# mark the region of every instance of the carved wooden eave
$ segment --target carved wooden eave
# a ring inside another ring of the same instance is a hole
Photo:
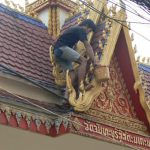
[[[104,66],[109,66],[110,64],[110,62],[114,53],[116,44],[121,31],[122,29],[124,33],[126,41],[127,41],[128,51],[130,58],[132,66],[131,65],[134,75],[135,82],[133,86],[134,86],[135,90],[138,90],[139,92],[139,97],[141,105],[143,108],[146,114],[147,118],[150,124],[150,109],[149,109],[145,99],[145,95],[144,90],[142,87],[141,81],[138,70],[134,55],[134,51],[132,47],[131,40],[131,38],[129,34],[129,29],[126,27],[124,27],[128,25],[125,23],[124,22],[124,26],[116,21],[115,20],[111,20],[111,24],[110,33],[108,37],[107,42],[104,47],[102,56],[100,60],[100,64]],[[80,93],[79,97],[76,101],[76,93],[71,83],[71,81],[67,75],[67,85],[69,93],[69,100],[70,104],[74,107],[75,110],[80,111],[87,111],[90,107],[94,99],[98,96],[101,89],[101,87],[99,83],[97,83],[96,79],[94,79],[92,80],[92,84],[94,84],[94,88],[89,91],[83,91],[83,93]],[[114,19],[121,20],[126,20],[126,14],[124,10],[122,9],[114,16]],[[92,19],[96,24],[99,19],[100,19],[100,15],[97,13],[93,11],[91,11],[88,18]],[[102,11],[104,7],[105,2],[104,0],[103,3],[96,0],[94,2],[94,7],[100,11]],[[92,35],[90,35],[89,40],[90,41],[92,37]],[[81,45],[79,48],[83,48]],[[107,11],[106,9],[105,7],[105,11]]]
[[[32,105],[20,104],[16,105],[16,103],[7,104],[9,103],[7,99],[3,98],[2,100],[1,98],[0,109],[0,116],[1,116],[0,120],[1,124],[6,125],[12,126],[13,127],[27,130],[38,133],[54,137],[65,133],[68,133],[70,129],[70,124],[68,120],[64,118],[68,118],[71,116],[67,115],[63,118],[65,119],[59,117],[53,116],[52,117],[52,113],[50,117],[49,113],[45,113],[45,111],[40,111],[42,110],[31,106]]]
[[[134,50],[132,46],[131,38],[129,34],[129,30],[126,23],[124,23],[124,26],[120,24],[115,21],[113,21],[112,29],[111,31],[111,35],[109,37],[108,42],[106,46],[103,51],[104,51],[103,56],[101,59],[100,64],[106,66],[104,65],[109,66],[111,60],[114,53],[116,43],[118,39],[118,37],[120,33],[121,29],[123,29],[125,36],[128,48],[128,52],[129,54],[132,67],[132,68],[134,75],[135,80],[134,89],[139,91],[139,96],[141,105],[143,108],[145,112],[149,123],[150,123],[150,110],[146,102],[145,97],[145,92],[142,86],[142,82],[140,78],[138,69],[134,54]],[[117,19],[120,20],[125,20],[126,16],[125,12],[123,11],[119,11]]]
[[[112,28],[109,36],[107,41],[107,45],[104,48],[103,52],[103,56],[101,57],[100,64],[105,66],[109,66],[111,60],[115,49],[116,43],[118,39],[120,32],[122,28],[122,25],[115,21],[112,21]],[[119,12],[115,18],[115,19],[124,20],[125,20],[126,15],[121,12]]]
[[[99,92],[101,88],[99,84],[96,80],[97,79],[93,79],[92,83],[94,86],[95,87],[90,90],[91,91],[86,91],[85,93],[84,89],[81,93],[80,91],[79,97],[80,98],[76,99],[76,93],[72,85],[71,80],[67,72],[66,78],[66,82],[69,94],[69,101],[72,106],[73,106],[75,110],[80,111],[87,111],[90,107],[93,101],[97,96],[98,98]],[[99,11],[101,12],[103,10],[106,3],[106,1],[104,0],[100,2],[99,0],[95,0],[93,4],[93,8],[94,7]],[[90,12],[87,18],[91,19],[96,24],[97,24],[100,18],[100,14],[98,14],[98,13],[94,11],[90,11]],[[78,45],[78,49],[79,51],[83,51],[83,44],[79,43]],[[91,34],[90,36],[89,34],[88,40],[91,41],[93,34]],[[81,84],[80,86],[82,86]],[[84,85],[83,86],[84,88]]]
[[[77,4],[72,1],[66,0],[39,0],[35,1],[36,2],[30,4],[26,6],[26,13],[37,12],[41,11],[42,10],[46,7],[52,6],[56,6],[61,7],[70,12],[71,10],[71,12],[74,11],[75,7],[76,9]]]
[[[146,114],[149,124],[150,124],[150,110],[146,102],[145,92],[142,86],[142,82],[140,77],[137,64],[135,60],[134,53],[134,49],[133,51],[131,40],[128,29],[124,27],[123,28],[125,35],[127,43],[128,49],[129,54],[132,67],[135,80],[134,88],[137,92],[138,89],[140,101],[141,105],[143,108]]]

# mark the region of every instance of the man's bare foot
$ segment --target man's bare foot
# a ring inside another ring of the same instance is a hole
[[[85,91],[88,91],[92,89],[93,88],[95,87],[91,84],[89,84],[85,86]]]

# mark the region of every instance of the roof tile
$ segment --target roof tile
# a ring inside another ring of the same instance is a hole
[[[150,66],[142,64],[138,64],[140,65],[138,66],[140,71],[141,72],[143,76],[142,75],[142,80],[143,84],[147,86],[147,89],[146,87],[145,92],[147,97],[150,96]]]
[[[54,41],[48,34],[47,28],[45,26],[42,22],[36,20],[22,14],[16,12],[0,4],[0,58],[0,64],[4,64],[22,74],[25,75],[30,78],[43,82],[47,82],[53,83],[52,71],[49,56],[49,46],[54,43],[52,42]]]

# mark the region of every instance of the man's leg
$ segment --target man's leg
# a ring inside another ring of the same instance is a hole
[[[86,73],[87,59],[82,56],[80,56],[80,58],[76,61],[79,63],[78,72],[78,85],[80,86],[81,81],[84,81]]]
[[[79,64],[77,75],[78,79],[78,88],[80,85],[81,81],[85,82],[84,81],[86,73],[87,60],[86,58],[82,56],[77,52],[71,48],[66,46],[64,46],[60,48],[62,51],[63,52],[61,58],[69,62],[75,62]],[[70,73],[72,81],[73,84],[74,80],[73,82],[74,78],[74,72],[72,73]],[[87,90],[92,89],[90,88],[94,86],[89,86],[89,84],[87,89],[85,86],[85,90]]]
[[[71,76],[72,85],[76,86],[77,85],[76,81],[78,80],[78,76],[76,71],[74,70],[70,70],[69,72],[70,78]]]

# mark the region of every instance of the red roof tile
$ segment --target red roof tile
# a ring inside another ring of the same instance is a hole
[[[50,83],[54,83],[52,74],[52,70],[49,57],[49,48],[52,43],[53,45],[53,41],[51,37],[49,36],[46,28],[43,28],[26,21],[20,19],[3,12],[0,12],[0,64],[4,64],[20,73],[36,80],[39,80]]]
[[[145,93],[147,98],[148,97],[150,96],[150,66],[142,64],[140,64],[139,67],[140,72],[142,76],[143,87],[144,86],[146,86]]]

